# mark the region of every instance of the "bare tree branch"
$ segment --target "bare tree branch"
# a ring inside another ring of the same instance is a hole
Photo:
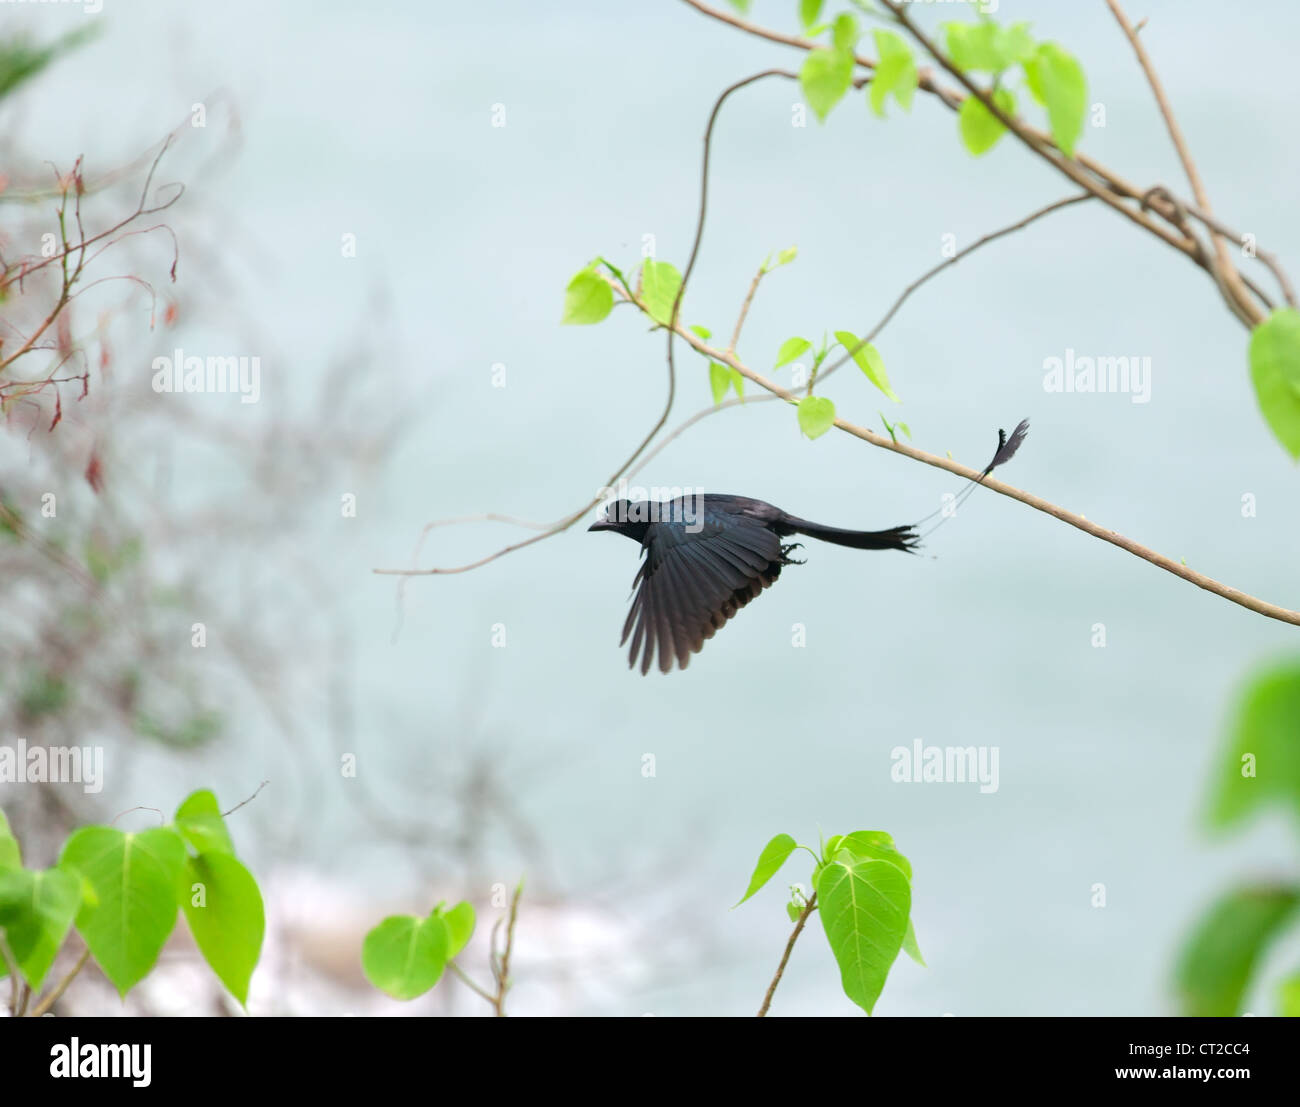
[[[1131,45],[1150,86],[1198,205],[1207,215],[1212,211],[1208,195],[1167,97],[1139,35],[1116,0],[1105,0]],[[1227,287],[1226,293],[1243,303],[1248,302],[1240,277],[1228,251],[1224,237],[1211,226],[1211,239],[1217,260],[1217,274]]]

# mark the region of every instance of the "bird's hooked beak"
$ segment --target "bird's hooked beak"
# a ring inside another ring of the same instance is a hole
[[[613,529],[613,525],[608,518],[600,518],[588,528],[588,532],[609,529]]]

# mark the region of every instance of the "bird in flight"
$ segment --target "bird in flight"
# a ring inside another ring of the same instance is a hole
[[[879,531],[853,531],[812,523],[789,514],[764,501],[732,495],[699,494],[666,501],[616,500],[589,530],[612,530],[634,539],[642,545],[643,560],[633,585],[636,593],[623,630],[622,645],[631,637],[629,665],[635,668],[639,654],[641,673],[648,673],[657,654],[660,671],[669,673],[675,661],[684,670],[692,656],[738,611],[778,578],[783,566],[802,563],[789,556],[801,543],[784,543],[781,539],[798,534],[853,548],[914,550],[920,538],[910,525]]]
[[[854,549],[916,551],[921,538],[914,523],[877,531],[852,530],[810,522],[762,501],[741,496],[700,493],[665,501],[618,499],[609,505],[590,531],[615,531],[639,542],[643,559],[633,584],[635,595],[624,626],[620,646],[630,639],[629,666],[647,674],[656,660],[662,673],[669,673],[675,661],[681,669],[728,620],[778,578],[783,567],[804,562],[789,556],[803,545],[782,540],[799,535]],[[1021,421],[1009,439],[999,431],[999,448],[980,480],[1013,455],[1028,431],[1027,421]]]

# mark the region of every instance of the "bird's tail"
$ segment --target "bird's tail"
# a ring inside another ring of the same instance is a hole
[[[858,549],[877,550],[893,549],[914,553],[919,545],[919,536],[913,526],[907,525],[879,531],[857,531],[822,525],[791,517],[788,522],[798,533],[837,545]]]
[[[857,531],[821,525],[791,516],[784,516],[782,522],[798,533],[837,545],[858,549],[881,550],[893,549],[914,553],[920,548],[922,537],[927,536],[952,514],[952,509],[945,506],[915,523],[878,531]],[[957,506],[995,469],[1011,459],[1027,436],[1029,424],[1027,419],[1020,422],[1009,437],[1003,430],[999,430],[999,445],[992,459],[977,479],[973,479],[956,497]],[[917,528],[940,513],[945,517],[922,534]]]
[[[1020,421],[1009,438],[1004,430],[999,429],[999,445],[993,457],[977,479],[971,479],[951,501],[918,521],[914,526],[919,526],[939,515],[944,516],[937,523],[925,530],[921,537],[927,537],[935,530],[955,514],[956,509],[961,506],[970,495],[994,470],[1008,461],[1015,455],[1028,433],[1029,421],[1025,419]]]

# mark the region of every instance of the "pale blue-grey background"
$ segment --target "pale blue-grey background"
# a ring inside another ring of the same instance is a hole
[[[929,969],[899,962],[879,1014],[1145,1014],[1169,1010],[1172,954],[1193,916],[1232,875],[1294,868],[1294,841],[1279,819],[1219,844],[1196,824],[1233,690],[1255,664],[1300,649],[1295,629],[1254,616],[1019,504],[982,493],[914,559],[816,546],[680,675],[631,675],[616,643],[637,553],[626,540],[576,529],[465,576],[412,581],[394,642],[394,584],[370,569],[404,565],[425,521],[488,510],[549,521],[589,498],[655,420],[664,395],[663,341],[624,309],[596,329],[557,326],[565,281],[596,253],[631,268],[648,233],[661,257],[683,263],[693,229],[701,135],[709,105],[723,85],[769,64],[797,67],[801,54],[743,36],[674,2],[169,4],[105,0],[105,13],[6,5],[0,17],[48,32],[102,18],[105,35],[45,77],[7,121],[29,148],[68,164],[78,152],[110,164],[145,147],[219,90],[239,105],[243,143],[228,172],[190,195],[242,259],[237,309],[264,334],[262,420],[300,403],[378,289],[390,303],[369,339],[392,406],[412,420],[381,471],[357,480],[358,519],[339,520],[337,495],[293,512],[296,547],[326,574],[348,638],[347,695],[380,802],[420,812],[408,782],[436,778],[454,754],[490,732],[512,793],[555,859],[552,892],[595,903],[612,868],[668,913],[685,904],[714,940],[706,959],[592,1009],[604,1013],[748,1013],[756,1006],[788,931],[779,885],[730,915],[758,849],[772,834],[888,828],[916,866],[914,920]],[[1028,415],[1034,430],[1006,478],[1247,591],[1297,607],[1297,472],[1264,429],[1248,383],[1244,334],[1200,271],[1101,206],[1084,205],[973,256],[914,297],[878,341],[918,445],[981,464],[999,428]],[[945,232],[962,245],[1071,189],[1010,140],[976,161],[959,146],[954,116],[928,96],[882,123],[854,96],[824,126],[791,127],[795,88],[779,81],[737,95],[720,119],[710,221],[685,313],[727,334],[754,267],[771,250],[798,243],[799,260],[764,283],[740,348],[761,369],[788,334],[869,328],[906,283],[937,261]],[[1258,3],[1243,24],[1219,3],[1148,2],[1135,8],[1220,215],[1293,263],[1300,257],[1291,76],[1300,9]],[[720,413],[675,442],[639,479],[763,497],[804,516],[846,526],[890,526],[933,510],[951,480],[837,434],[809,443],[780,404]],[[158,770],[233,792],[270,775],[277,795],[251,818],[302,825],[299,856],[360,887],[391,887],[412,875],[338,792],[321,675],[321,718],[301,718],[308,749],[284,753],[265,719],[250,715],[219,751]],[[1138,67],[1103,3],[1005,3],[999,16],[1026,19],[1080,56],[1107,126],[1087,129],[1082,148],[1136,181],[1187,189]],[[1042,362],[1067,351],[1152,358],[1152,400],[1045,394]],[[891,784],[889,750],[918,738],[937,745],[998,745],[1002,787]],[[802,943],[774,1008],[779,1013],[852,1013],[824,947]],[[488,523],[432,535],[423,563],[454,564],[491,550],[516,532]],[[849,369],[827,387],[845,416],[872,426],[888,402]],[[709,402],[705,369],[681,350],[678,418]],[[795,4],[757,1],[755,19],[791,31]],[[176,466],[197,495],[226,475]],[[494,862],[510,880],[519,858],[500,844]],[[1294,965],[1295,947],[1269,960],[1271,974]],[[153,802],[137,779],[122,804]],[[807,648],[791,648],[791,624],[806,624]],[[340,235],[351,232],[359,256],[340,257]],[[506,625],[508,647],[491,648],[494,623]],[[1093,884],[1106,885],[1107,907],[1090,907]],[[1245,492],[1257,496],[1258,517],[1242,518]],[[1092,648],[1093,623],[1105,623],[1107,646]],[[629,953],[655,967],[656,944]]]

